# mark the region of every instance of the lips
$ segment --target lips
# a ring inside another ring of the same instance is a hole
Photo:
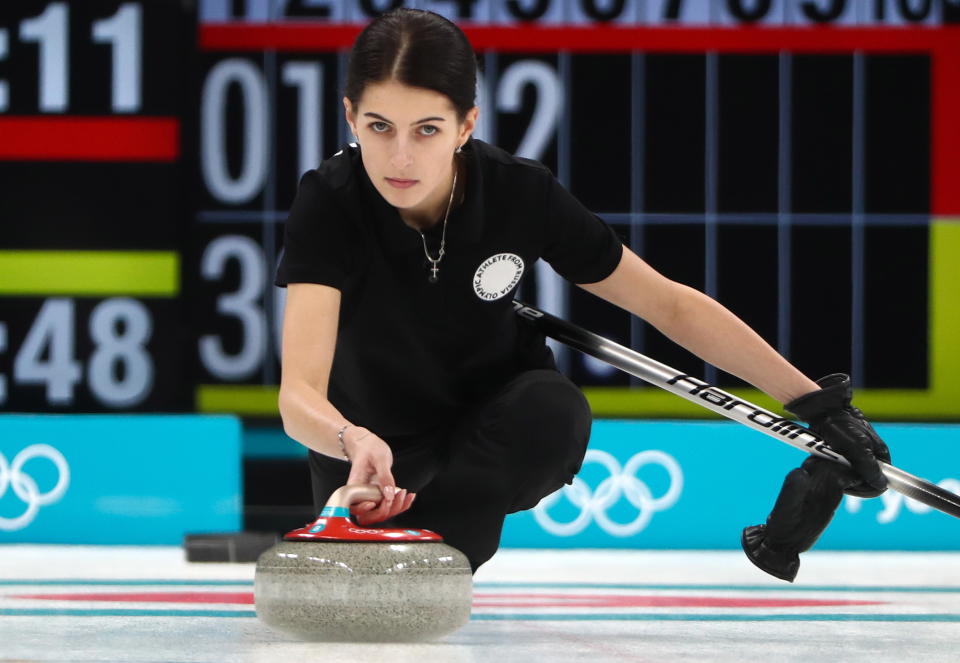
[[[388,182],[393,186],[399,188],[407,188],[417,183],[417,180],[396,179],[392,178],[386,178]]]

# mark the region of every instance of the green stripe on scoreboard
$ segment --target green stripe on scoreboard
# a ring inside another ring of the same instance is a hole
[[[176,297],[180,290],[180,255],[173,251],[73,251],[15,250],[0,252],[0,296],[72,296],[87,297],[120,296]]]

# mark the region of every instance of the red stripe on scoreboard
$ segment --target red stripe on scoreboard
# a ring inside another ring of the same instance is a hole
[[[56,116],[42,117],[9,116],[0,118],[0,160],[13,161],[170,162],[178,160],[180,155],[180,123],[178,119],[167,117],[82,117]]]
[[[364,27],[359,24],[332,24],[284,23],[256,24],[232,22],[228,23],[204,23],[199,26],[198,40],[201,51],[255,51],[270,50],[314,52],[344,48],[348,49]]]
[[[874,52],[927,52],[960,44],[960,27],[871,28],[818,26],[812,27],[773,28],[757,26],[736,27],[556,26],[521,24],[514,26],[473,26],[463,22],[461,26],[476,50],[490,49],[517,52],[618,52],[641,51],[672,53],[702,53],[706,51],[741,53],[773,53],[783,50],[794,52],[829,52],[848,53],[853,50],[868,50]],[[203,23],[199,29],[199,47],[205,51],[300,51],[311,52],[350,48],[364,24],[287,22],[265,23]]]
[[[931,212],[935,215],[960,215],[960,128],[960,37],[952,49],[940,51],[931,61],[931,170],[930,174],[931,198]]]
[[[599,52],[636,51],[670,53],[702,53],[706,51],[733,53],[775,53],[779,51],[824,53],[835,52],[848,53],[852,50],[867,50],[879,52],[926,52],[940,45],[947,45],[950,39],[960,39],[960,31],[948,28],[893,29],[889,28],[843,28],[824,26],[801,28],[769,28],[757,26],[735,27],[671,28],[643,27],[546,27],[524,28],[479,27],[465,30],[476,49],[516,50],[523,52],[536,51]]]

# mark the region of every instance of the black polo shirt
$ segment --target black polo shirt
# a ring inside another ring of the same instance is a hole
[[[575,283],[592,283],[608,277],[619,263],[623,246],[613,230],[579,203],[541,163],[514,156],[481,140],[472,139],[462,148],[467,163],[464,202],[450,212],[438,283],[428,283],[429,272],[420,233],[403,222],[396,209],[377,192],[362,165],[359,148],[351,145],[303,175],[285,227],[284,248],[275,282],[280,286],[298,282],[325,284],[341,290],[339,326],[328,397],[345,417],[385,438],[415,434],[451,424],[466,409],[523,370],[555,367],[543,336],[518,323],[511,301],[521,278],[530,274],[536,261],[544,257],[558,274]],[[441,223],[427,234],[432,256],[437,256]]]

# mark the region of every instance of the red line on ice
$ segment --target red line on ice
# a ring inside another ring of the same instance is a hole
[[[698,596],[587,594],[478,594],[474,596],[473,606],[479,608],[507,607],[512,608],[599,608],[670,607],[733,608],[769,608],[879,605],[884,602],[833,599],[771,598]],[[19,595],[8,598],[43,600],[106,602],[233,604],[253,605],[254,599],[252,592],[208,592],[83,593]]]

